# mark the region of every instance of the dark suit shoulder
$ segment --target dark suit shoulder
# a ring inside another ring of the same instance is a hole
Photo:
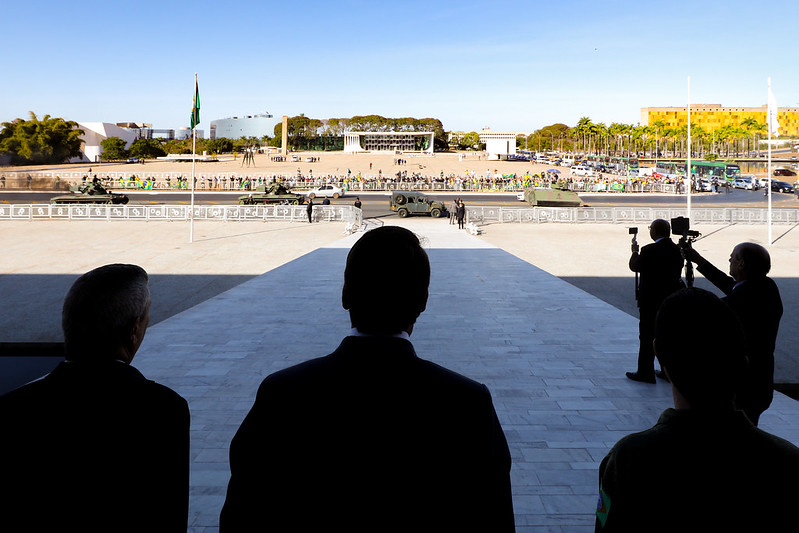
[[[346,384],[353,386],[369,386],[364,380],[371,380],[376,384],[388,385],[412,379],[415,386],[430,386],[447,387],[461,390],[464,395],[468,391],[482,394],[488,391],[483,384],[437,364],[418,357],[409,341],[397,338],[385,337],[346,337],[334,352],[328,355],[306,361],[271,374],[262,382],[261,387],[275,387],[285,390],[301,388],[339,386]]]

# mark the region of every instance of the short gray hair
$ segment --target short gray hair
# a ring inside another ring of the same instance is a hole
[[[145,315],[150,301],[147,272],[139,266],[127,264],[110,264],[91,270],[78,278],[67,293],[62,310],[62,322],[67,360],[103,359],[109,356],[110,352],[124,343],[135,320]]]

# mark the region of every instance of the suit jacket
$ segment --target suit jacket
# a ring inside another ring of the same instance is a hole
[[[147,379],[136,369],[118,360],[97,363],[63,362],[48,375],[0,397],[0,531],[186,531],[188,514],[189,451],[189,411],[186,401],[170,389]]]
[[[727,296],[722,298],[733,310],[741,321],[748,345],[749,367],[747,378],[743,390],[738,394],[737,405],[743,409],[756,409],[762,412],[769,407],[773,397],[774,351],[780,321],[783,309],[778,287],[772,279],[765,276],[761,278],[744,281],[736,286],[735,280],[711,264],[706,262],[696,268]]]
[[[330,531],[338,529],[350,531],[513,531],[514,523],[509,474],[511,463],[508,447],[486,386],[417,357],[409,340],[387,337],[346,337],[334,353],[272,374],[262,382],[253,406],[232,441],[230,449],[231,477],[219,527],[222,532],[259,530]]]
[[[649,244],[641,248],[640,254],[632,254],[628,264],[631,270],[640,274],[638,298],[638,306],[643,310],[649,310],[656,312],[663,300],[669,295],[682,287],[681,275],[683,264],[683,259],[678,246],[669,238],[664,238],[656,242]]]

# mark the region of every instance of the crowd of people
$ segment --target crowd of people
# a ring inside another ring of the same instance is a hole
[[[230,479],[219,523],[221,532],[262,530],[514,531],[515,525],[510,473],[513,458],[487,386],[419,357],[411,340],[417,319],[426,310],[432,269],[426,252],[415,233],[398,226],[384,226],[364,233],[349,250],[344,268],[341,301],[353,329],[333,352],[270,374],[261,382],[251,408],[229,446]],[[640,249],[634,240],[629,268],[639,274],[640,348],[638,371],[627,374],[634,382],[655,383],[657,375],[670,383],[674,407],[665,410],[653,428],[621,438],[599,464],[596,531],[718,531],[790,530],[796,522],[793,510],[799,489],[791,480],[799,473],[799,448],[756,427],[772,399],[775,341],[783,311],[778,288],[768,276],[771,264],[767,250],[755,243],[740,243],[731,252],[729,276],[718,270],[687,243],[672,243],[668,221],[655,219],[649,229],[654,242]],[[190,413],[187,401],[169,388],[147,379],[131,365],[148,328],[151,299],[147,273],[137,265],[115,264],[98,267],[79,277],[68,291],[61,311],[66,360],[48,375],[0,397],[0,530],[185,531],[189,515]],[[679,281],[683,260],[691,263],[726,295],[722,298]],[[403,298],[389,298],[373,289],[386,279],[403,288]],[[684,326],[703,323],[710,316],[724,329]],[[463,203],[458,199],[452,208],[460,225]]]
[[[333,184],[347,191],[386,191],[396,189],[447,191],[518,192],[530,188],[561,188],[581,192],[658,192],[679,193],[676,180],[671,178],[654,176],[644,177],[629,177],[601,174],[594,176],[571,176],[551,168],[550,171],[502,174],[496,171],[487,171],[481,174],[469,172],[463,174],[451,173],[434,176],[415,172],[400,171],[393,175],[373,174],[365,176],[358,172],[354,173],[317,175],[311,173],[256,175],[209,175],[201,174],[195,177],[194,189],[207,190],[250,191],[278,181],[294,189],[308,189],[325,184]],[[141,176],[134,174],[115,177],[99,176],[106,187],[130,189],[191,189],[190,176],[149,173]],[[84,182],[90,176],[84,176]]]

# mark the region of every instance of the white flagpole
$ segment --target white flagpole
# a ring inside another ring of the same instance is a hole
[[[194,187],[195,177],[196,155],[196,124],[194,124],[192,128],[192,164],[191,187],[190,214],[190,243],[193,243],[194,223]],[[197,81],[197,73],[195,73],[195,97],[196,99]],[[194,104],[196,107],[196,100]]]
[[[686,172],[688,181],[687,192],[687,217],[690,221],[691,215],[691,191],[693,183],[691,169],[691,124],[690,91],[690,75],[687,79],[688,83],[688,94],[687,117],[688,126],[687,127],[687,149]]]
[[[767,113],[768,147],[768,204],[767,208],[768,226],[768,243],[770,246],[773,242],[772,237],[772,189],[771,184],[772,176],[771,133],[772,127],[771,90],[771,77],[768,78]],[[775,114],[777,110],[772,110]]]

